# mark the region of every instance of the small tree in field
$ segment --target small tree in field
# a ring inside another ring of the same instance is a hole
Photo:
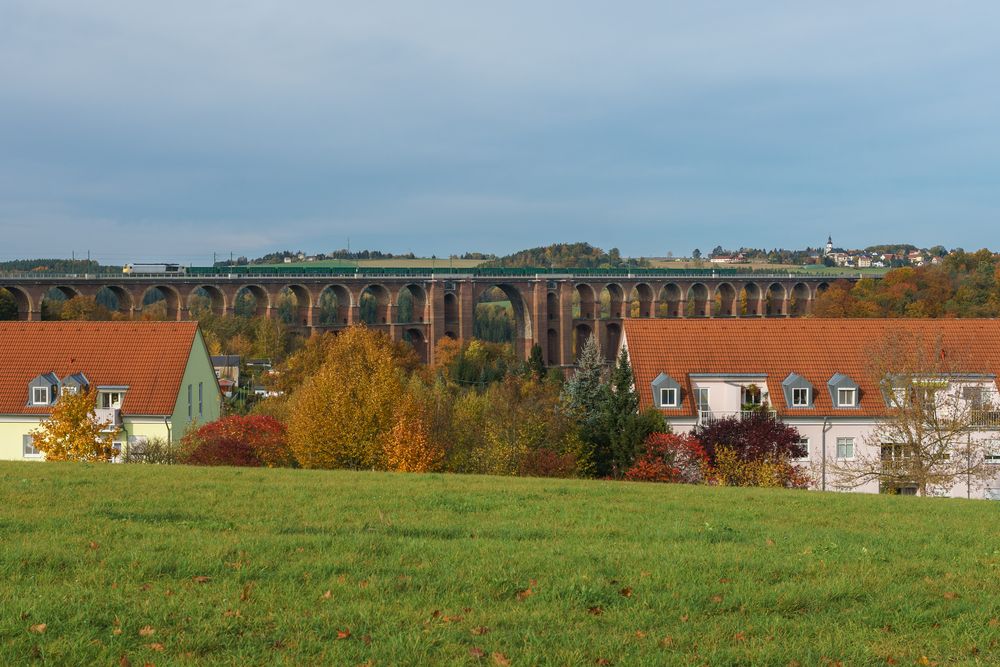
[[[113,445],[118,428],[108,429],[109,424],[99,422],[96,417],[96,391],[87,392],[69,393],[60,396],[53,409],[51,416],[40,424],[39,428],[30,432],[35,447],[45,455],[47,461],[69,461],[110,462],[115,456]]]
[[[273,417],[262,415],[232,415],[204,425],[184,437],[181,444],[183,462],[196,465],[209,465],[285,467],[292,466],[295,462],[287,443],[285,426]]]
[[[909,487],[922,496],[950,488],[959,483],[985,482],[995,473],[985,460],[991,452],[992,441],[976,434],[983,419],[995,419],[996,413],[991,404],[993,380],[983,381],[987,374],[975,373],[962,352],[945,348],[940,338],[929,340],[907,334],[897,333],[869,352],[869,369],[882,394],[869,400],[885,401],[886,410],[865,440],[866,447],[857,449],[853,460],[838,461],[832,470],[841,486],[852,487],[876,480],[882,492],[893,492]]]
[[[383,444],[388,469],[401,472],[430,472],[440,470],[444,457],[444,448],[433,442],[426,416],[428,410],[412,393],[408,393],[397,406],[395,425],[384,435]]]

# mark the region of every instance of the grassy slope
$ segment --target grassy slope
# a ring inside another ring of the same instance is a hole
[[[998,664],[1000,654],[1000,570],[999,503],[595,482],[364,473],[2,463],[0,472],[0,664],[19,664],[34,655],[54,664],[115,664],[126,654],[133,664],[202,661],[212,664],[474,664],[473,647],[486,651],[480,664],[494,664],[493,652],[503,653],[514,664],[593,664],[602,657],[614,664],[822,664],[825,658],[851,664],[913,664],[923,656],[942,663]],[[48,626],[41,635],[28,629],[41,622]],[[350,629],[350,638],[337,640],[337,630]]]

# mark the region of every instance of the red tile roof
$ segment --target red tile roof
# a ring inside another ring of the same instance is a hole
[[[198,326],[196,322],[20,322],[0,321],[0,414],[48,414],[51,408],[27,406],[29,382],[41,374],[53,372],[61,379],[73,373],[83,372],[92,386],[128,386],[121,412],[126,415],[169,415],[173,413]]]
[[[884,414],[886,407],[876,379],[870,369],[873,350],[897,332],[904,332],[909,340],[935,344],[939,337],[943,350],[954,358],[964,360],[961,372],[1000,375],[1000,319],[840,319],[806,318],[738,319],[631,319],[624,322],[624,340],[628,347],[641,408],[653,407],[651,383],[662,371],[682,386],[681,408],[662,410],[666,414],[694,416],[690,374],[766,374],[772,406],[788,416],[803,415],[873,416]],[[781,384],[791,372],[803,376],[814,388],[814,409],[788,409]],[[860,386],[859,408],[834,408],[826,383],[838,372],[847,375]]]

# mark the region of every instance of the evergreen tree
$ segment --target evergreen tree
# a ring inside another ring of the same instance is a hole
[[[626,350],[622,349],[610,377],[610,386],[604,394],[605,398],[601,412],[601,430],[606,441],[605,454],[602,462],[598,450],[595,463],[601,468],[603,463],[604,474],[619,477],[632,466],[646,439],[651,433],[665,430],[665,423],[661,415],[655,411],[638,413],[639,401],[634,385],[634,377]]]
[[[546,370],[540,345],[536,344],[532,346],[530,355],[526,365],[526,369],[528,374],[538,381],[542,381],[546,375]]]
[[[567,404],[579,413],[585,431],[589,431],[597,426],[607,387],[604,383],[604,365],[599,343],[596,336],[591,336],[585,344],[578,362],[578,367],[572,378],[565,385],[564,393]]]

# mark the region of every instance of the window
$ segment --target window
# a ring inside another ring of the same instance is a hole
[[[742,393],[742,402],[744,405],[755,406],[760,406],[762,403],[762,392],[761,388],[755,385],[750,385],[743,388]]]
[[[117,391],[106,391],[100,393],[99,402],[99,406],[104,409],[120,409],[123,398],[123,392]]]
[[[709,388],[697,388],[696,391],[697,406],[699,411],[706,412],[710,410],[710,403],[709,398],[710,392]]]
[[[792,403],[793,407],[809,407],[811,403],[810,388],[792,388]]]
[[[803,448],[804,452],[803,456],[798,457],[793,460],[799,461],[808,461],[810,452],[810,441],[808,437],[800,437],[798,444]]]
[[[660,388],[660,401],[661,407],[675,407],[678,405],[677,396],[677,388]]]
[[[71,385],[63,385],[60,390],[60,395],[74,395],[78,393],[79,386]]]
[[[838,407],[856,407],[856,394],[857,390],[852,388],[847,389],[843,388],[839,388],[837,393]]]
[[[193,417],[193,388],[190,383],[187,387],[187,413],[188,421],[191,421]]]
[[[23,447],[23,458],[37,458],[41,457],[41,452],[33,444],[33,436],[25,434],[22,439]]]
[[[45,386],[32,388],[32,404],[37,405],[48,405],[50,401],[49,396],[49,387]]]
[[[852,437],[838,437],[836,441],[837,451],[837,459],[854,459],[854,444],[855,439]]]
[[[992,441],[986,449],[986,453],[984,459],[985,464],[1000,465],[1000,441]]]
[[[203,383],[199,381],[198,390],[198,408],[199,418],[203,417]]]

